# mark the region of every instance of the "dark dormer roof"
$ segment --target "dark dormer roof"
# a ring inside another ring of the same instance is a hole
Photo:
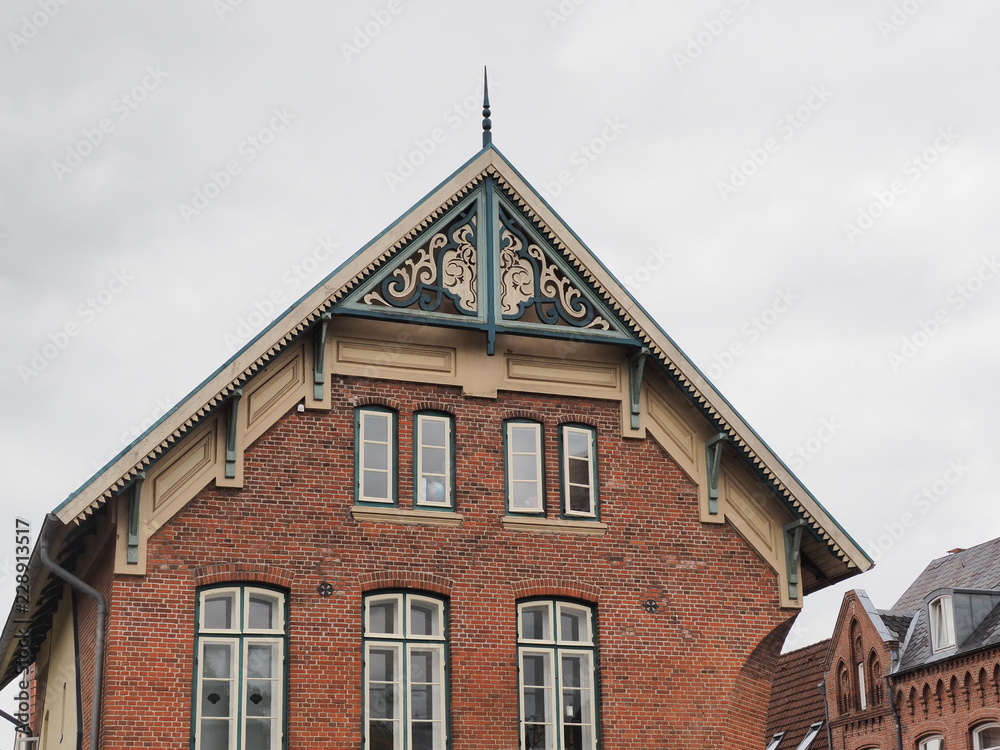
[[[896,612],[912,613],[921,606],[928,595],[938,589],[951,588],[1000,590],[1000,537],[973,547],[933,560],[921,574],[917,577],[892,608]]]
[[[909,635],[904,645],[899,667],[900,671],[915,669],[928,664],[948,659],[981,649],[1000,645],[1000,591],[948,589],[937,589],[928,594],[915,613]],[[928,603],[942,595],[950,596],[956,646],[935,653],[933,650]]]
[[[819,688],[823,678],[824,668],[830,643],[830,639],[781,655],[773,680],[768,713],[766,741],[779,732],[787,732],[778,749],[796,748],[813,724],[825,720],[825,699]],[[825,730],[820,732],[810,746],[810,750],[828,750],[827,734]]]
[[[912,612],[908,613],[899,612],[892,610],[878,610],[878,613],[885,625],[898,642],[903,643],[913,618]]]

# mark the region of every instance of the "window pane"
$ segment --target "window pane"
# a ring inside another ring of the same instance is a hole
[[[232,644],[206,643],[203,650],[203,656],[202,675],[207,678],[228,678],[232,676]]]
[[[369,603],[368,610],[368,632],[376,634],[398,634],[399,630],[397,623],[397,599],[388,599]]]
[[[587,626],[587,613],[578,609],[560,606],[560,626],[559,639],[564,642],[590,643],[590,636]]]
[[[538,440],[539,432],[536,426],[520,426],[512,425],[510,429],[511,447],[512,451],[516,453],[537,453],[538,449]]]
[[[276,722],[271,719],[249,719],[246,723],[246,742],[244,746],[247,750],[272,750],[273,745],[273,727]]]
[[[371,720],[369,723],[369,734],[368,738],[370,750],[395,750],[398,746],[399,735],[398,722]]]
[[[203,717],[232,717],[231,704],[231,682],[226,680],[211,680],[205,679],[202,684],[202,690],[201,713]]]
[[[273,681],[269,680],[249,680],[247,684],[247,699],[246,712],[248,716],[272,716],[272,703]]]
[[[591,499],[590,488],[585,486],[570,486],[569,491],[569,511],[578,513],[591,514],[593,511],[591,503]]]
[[[429,636],[441,634],[440,625],[440,605],[431,602],[415,601],[410,604],[409,629],[411,635],[424,635]]]
[[[512,489],[512,507],[519,509],[540,509],[540,504],[538,494],[538,487],[536,483],[532,482],[518,482],[513,484]]]
[[[562,659],[562,678],[564,687],[573,688],[583,687],[582,665],[582,658],[578,656],[564,656]]]
[[[428,683],[437,681],[437,654],[436,650],[415,649],[411,651],[410,660],[410,675],[412,683]]]
[[[200,726],[200,744],[201,750],[229,750],[230,746],[229,740],[230,732],[230,724],[229,720],[222,720],[202,719]]]
[[[389,463],[389,445],[382,443],[365,443],[363,451],[363,467],[366,469],[372,469],[387,470]]]
[[[365,412],[362,417],[363,440],[370,441],[388,442],[389,436],[390,415],[386,413],[377,413]]]
[[[423,446],[446,446],[446,421],[443,419],[437,419],[426,417],[420,417],[420,438]]]
[[[566,430],[566,449],[570,457],[574,457],[588,459],[590,452],[590,434],[575,430]]]
[[[389,497],[388,486],[388,474],[384,472],[370,471],[363,471],[363,478],[362,497],[386,499]]]
[[[442,477],[432,477],[425,477],[420,481],[419,488],[418,502],[443,505],[448,503],[448,499],[445,485]]]
[[[552,746],[551,742],[552,734],[551,727],[546,725],[532,724],[526,724],[525,729],[525,746],[526,750],[549,750]]]
[[[251,629],[264,630],[271,630],[276,628],[278,623],[278,598],[264,595],[250,595],[247,616],[247,627]]]
[[[411,750],[439,750],[442,746],[440,739],[441,735],[440,724],[436,723],[422,721],[420,722],[413,722],[411,729]]]
[[[522,673],[523,685],[531,687],[546,687],[550,685],[549,672],[548,665],[549,659],[546,654],[524,654],[522,657]]]
[[[538,464],[536,456],[532,455],[516,455],[513,457],[511,477],[515,480],[534,480],[538,478]]]
[[[520,638],[528,640],[551,640],[549,621],[550,605],[539,605],[537,606],[526,606],[521,608],[521,629]]]
[[[275,659],[277,648],[277,644],[250,644],[247,648],[247,676],[251,678],[269,678],[274,677]]]
[[[589,486],[591,482],[590,462],[572,458],[568,460],[569,470],[569,482],[573,484],[585,485]]]
[[[431,474],[444,475],[445,471],[445,465],[446,453],[443,448],[429,447],[423,447],[421,450],[421,471],[426,474]]]
[[[397,652],[393,649],[371,649],[369,653],[369,679],[373,682],[395,682],[396,678],[395,657]]]
[[[989,750],[995,748],[1000,748],[1000,726],[992,726],[981,729],[976,733],[977,743],[977,750]]]
[[[233,616],[235,592],[229,592],[224,594],[206,595],[204,599],[203,612],[203,628],[214,630],[230,630],[234,628]]]
[[[382,684],[378,685],[373,684],[369,688],[369,703],[368,710],[370,718],[379,719],[390,719],[396,717],[395,693],[395,689],[393,685]]]

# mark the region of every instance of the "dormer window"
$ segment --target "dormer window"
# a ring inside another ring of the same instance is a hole
[[[955,636],[952,600],[951,596],[940,596],[929,603],[929,613],[932,647],[935,653],[955,646]]]

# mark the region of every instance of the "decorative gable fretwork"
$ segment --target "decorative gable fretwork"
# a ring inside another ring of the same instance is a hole
[[[460,203],[404,245],[378,267],[370,267],[361,283],[334,311],[377,318],[403,319],[424,324],[477,328],[487,332],[487,349],[492,355],[497,333],[528,333],[535,335],[635,342],[635,336],[554,245],[535,228],[529,218],[503,195],[495,179],[486,179]]]

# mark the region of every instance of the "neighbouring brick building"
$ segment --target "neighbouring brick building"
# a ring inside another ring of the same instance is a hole
[[[785,731],[789,742],[776,746],[775,750],[791,750],[793,737],[801,737],[809,726],[828,720],[834,750],[987,750],[1000,748],[1000,538],[966,550],[956,550],[930,563],[889,611],[876,609],[865,592],[858,589],[845,594],[832,639],[782,656],[771,698],[768,729],[772,736]],[[827,750],[826,738],[819,736],[809,750]]]
[[[761,748],[773,666],[804,595],[870,567],[870,560],[492,144],[488,146],[304,297],[47,517],[30,562],[30,605],[26,614],[12,612],[0,641],[5,684],[31,663],[38,688],[29,726],[41,749],[91,747],[91,728],[99,721],[99,747],[215,750],[497,748]]]

